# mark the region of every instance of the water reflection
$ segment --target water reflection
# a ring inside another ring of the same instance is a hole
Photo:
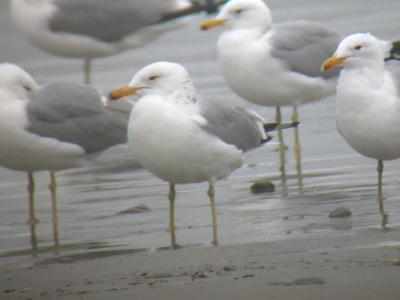
[[[38,247],[37,240],[36,226],[37,222],[31,222],[30,225],[30,240],[32,252],[32,256],[35,257],[37,256],[37,251]]]

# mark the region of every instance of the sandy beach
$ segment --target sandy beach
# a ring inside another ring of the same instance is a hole
[[[378,229],[366,229],[357,234],[329,237],[308,237],[280,241],[215,247],[188,246],[177,250],[161,249],[151,252],[140,250],[101,251],[67,256],[60,255],[50,259],[35,259],[3,266],[0,275],[0,282],[4,282],[0,299],[245,299],[331,299],[398,300],[400,293],[400,257],[399,230],[382,231]]]

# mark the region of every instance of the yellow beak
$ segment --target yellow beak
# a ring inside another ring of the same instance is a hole
[[[223,19],[219,19],[215,18],[213,19],[203,20],[205,21],[201,22],[200,27],[201,30],[207,30],[211,28],[223,25],[223,24],[227,21]]]
[[[109,94],[109,99],[112,100],[117,100],[123,97],[135,94],[139,90],[143,88],[139,87],[135,87],[123,86],[112,90]]]
[[[334,67],[343,63],[347,58],[347,57],[336,56],[334,55],[332,56],[326,60],[325,60],[321,66],[321,72],[332,69]]]

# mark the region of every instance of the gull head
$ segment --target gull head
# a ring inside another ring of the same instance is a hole
[[[167,95],[174,94],[178,92],[182,92],[189,95],[193,95],[195,92],[193,84],[187,71],[182,65],[170,62],[156,62],[146,66],[137,72],[128,85],[112,90],[109,96],[110,100],[116,100],[128,95],[139,94],[145,95],[148,94],[156,94]]]
[[[7,63],[0,63],[0,88],[3,92],[7,91],[8,94],[17,99],[22,100],[26,100],[28,95],[33,92],[39,89],[38,85],[32,77],[25,70],[18,66],[13,64]]]
[[[384,63],[384,59],[389,53],[391,49],[391,44],[387,42],[378,39],[369,33],[357,33],[344,38],[339,45],[333,56],[327,59],[322,65],[321,69],[326,70],[330,69],[338,65],[342,65],[346,68],[353,68],[370,66],[381,65]]]
[[[200,26],[202,30],[207,30],[213,27],[222,26],[232,29],[259,29],[263,31],[269,30],[272,25],[272,18],[270,10],[262,0],[231,0],[224,5],[216,18],[203,21]]]

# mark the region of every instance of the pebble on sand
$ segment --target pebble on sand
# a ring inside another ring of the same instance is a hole
[[[250,188],[251,192],[254,194],[267,193],[271,193],[275,191],[275,185],[267,178],[261,178],[253,183]]]
[[[121,211],[117,212],[117,215],[126,214],[132,214],[141,213],[150,212],[151,210],[147,205],[141,204],[139,204]]]
[[[344,207],[339,207],[330,212],[329,217],[332,218],[339,218],[350,217],[352,214],[350,210],[348,208]]]

